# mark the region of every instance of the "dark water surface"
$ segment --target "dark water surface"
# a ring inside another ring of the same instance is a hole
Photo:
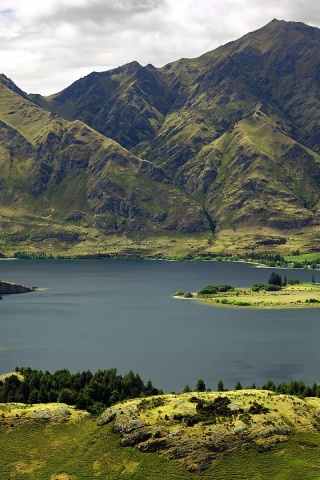
[[[207,306],[194,301],[172,299],[175,290],[196,291],[206,284],[228,283],[234,286],[248,286],[259,282],[266,283],[272,270],[255,267],[249,264],[225,262],[176,262],[129,260],[17,260],[0,262],[0,279],[40,287],[40,291],[27,294],[6,296],[0,303],[0,373],[12,371],[17,365],[52,371],[66,367],[72,372],[87,370],[117,368],[120,374],[131,370],[140,374],[144,381],[151,379],[155,386],[167,392],[172,390],[179,391],[188,383],[193,388],[199,378],[203,378],[207,386],[215,389],[220,377],[229,389],[239,380],[244,387],[254,383],[261,385],[270,378],[277,383],[283,380],[301,379],[308,383],[320,382],[320,309],[270,310],[231,309]],[[295,269],[278,271],[283,276],[310,281],[313,272]],[[319,272],[314,272],[317,280]]]

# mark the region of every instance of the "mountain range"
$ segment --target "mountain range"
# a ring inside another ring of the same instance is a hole
[[[4,75],[0,75],[0,249],[70,249],[83,244],[88,250],[107,245],[111,238],[200,238],[212,237],[217,246],[232,237],[231,246],[245,237],[244,246],[291,244],[292,239],[303,239],[305,251],[316,251],[319,238],[320,212],[320,30],[301,23],[273,20],[262,28],[194,59],[181,59],[159,68],[134,62],[106,72],[93,72],[60,92],[46,97],[36,94],[27,94]]]

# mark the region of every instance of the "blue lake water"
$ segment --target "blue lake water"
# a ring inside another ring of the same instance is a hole
[[[200,377],[214,390],[220,377],[229,389],[239,380],[244,387],[254,383],[261,385],[271,378],[276,383],[284,380],[301,379],[308,383],[320,382],[320,309],[251,310],[246,308],[232,309],[207,306],[196,301],[180,300],[171,297],[176,290],[195,291],[208,284],[226,283],[236,286],[248,286],[259,282],[266,283],[272,270],[243,263],[221,262],[177,262],[130,260],[8,260],[0,261],[0,279],[40,287],[39,291],[27,294],[6,296],[0,303],[0,373],[12,371],[17,365],[52,371],[67,367],[72,372],[90,369],[94,372],[99,369],[117,368],[119,373],[138,372],[145,382],[150,378],[155,386],[166,391],[181,391],[186,384],[193,388]],[[310,281],[313,273],[317,281],[320,271],[294,270],[278,270],[282,276]]]

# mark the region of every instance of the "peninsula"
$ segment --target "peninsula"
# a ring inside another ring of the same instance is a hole
[[[11,294],[26,293],[35,291],[37,287],[29,287],[14,283],[4,281],[0,280],[0,300],[2,299],[2,295],[5,294]]]
[[[301,308],[320,307],[320,283],[300,283],[299,279],[295,279],[287,282],[285,278],[283,282],[281,276],[273,272],[270,276],[268,284],[256,284],[251,287],[240,288],[236,288],[229,285],[208,285],[196,293],[178,291],[175,295],[176,298],[196,299],[214,306],[243,307],[264,308]]]

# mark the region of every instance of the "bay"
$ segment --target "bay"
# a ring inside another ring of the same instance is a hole
[[[320,309],[253,310],[246,308],[233,309],[207,306],[196,301],[173,299],[173,293],[178,290],[195,292],[207,284],[227,283],[236,286],[249,286],[255,283],[266,283],[273,270],[288,278],[299,278],[303,281],[311,281],[312,274],[318,279],[319,271],[257,268],[253,265],[237,262],[177,262],[134,260],[5,260],[0,262],[0,279],[39,287],[38,291],[28,294],[5,296],[0,303],[0,373],[11,371],[17,366],[25,366],[53,372],[66,367],[73,372],[87,370],[117,368],[119,373],[138,372],[145,382],[150,378],[155,386],[166,391],[181,391],[187,383],[193,389],[199,377],[203,379],[208,387],[215,389],[219,378],[231,389],[238,380],[244,387],[254,383],[261,385],[271,378],[276,383],[301,379],[307,383],[320,382],[319,367]]]

